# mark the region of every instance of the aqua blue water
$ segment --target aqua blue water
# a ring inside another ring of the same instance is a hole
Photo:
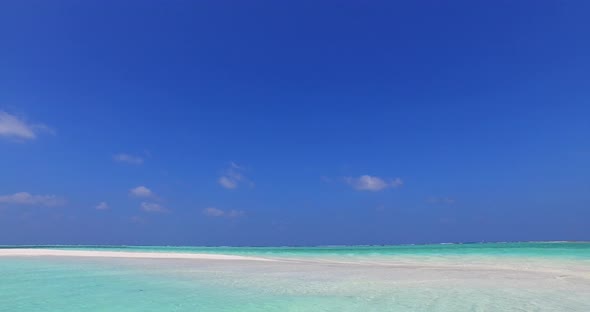
[[[279,260],[272,262],[229,260],[88,258],[70,257],[0,257],[0,311],[269,311],[437,311],[441,312],[486,311],[590,311],[590,243],[510,243],[506,244],[484,244],[397,246],[240,248],[222,247],[143,247],[51,246],[56,249],[228,254],[263,257]],[[47,246],[28,246],[36,248],[47,248]]]
[[[515,243],[487,243],[453,244],[411,245],[373,246],[329,246],[307,247],[205,247],[183,246],[78,246],[61,245],[0,246],[0,248],[31,248],[81,250],[137,251],[158,252],[193,253],[223,254],[240,255],[288,257],[323,256],[365,256],[424,255],[428,256],[435,255],[476,255],[505,256],[560,257],[590,259],[590,243],[584,242],[519,242]]]

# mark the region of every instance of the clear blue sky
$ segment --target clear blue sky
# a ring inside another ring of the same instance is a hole
[[[590,1],[375,1],[367,4],[356,1],[8,1],[0,3],[0,244],[56,244],[285,245],[414,243],[493,240],[590,240]]]

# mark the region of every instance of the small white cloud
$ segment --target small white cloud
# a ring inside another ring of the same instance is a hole
[[[402,179],[400,178],[396,178],[391,181],[390,182],[390,186],[395,188],[398,187],[402,186],[404,183]]]
[[[154,193],[148,188],[144,186],[139,186],[134,188],[129,191],[132,196],[143,198],[153,197],[154,195]]]
[[[237,188],[240,184],[245,183],[253,187],[254,183],[250,181],[247,177],[244,176],[243,171],[244,173],[244,168],[240,166],[233,162],[231,162],[230,165],[217,180],[219,184],[223,187],[227,189],[233,189]]]
[[[218,183],[223,187],[227,189],[235,189],[237,186],[237,180],[231,178],[226,176],[222,176],[218,179]]]
[[[101,202],[94,208],[97,210],[106,210],[110,209],[110,206],[105,202]]]
[[[130,164],[135,165],[139,165],[143,164],[143,158],[141,158],[141,157],[123,153],[113,155],[113,160],[117,162]]]
[[[224,211],[220,209],[212,207],[208,207],[203,210],[203,213],[208,216],[217,217],[223,216],[224,215]]]
[[[240,217],[245,215],[244,211],[238,210],[234,210],[224,211],[224,210],[213,207],[210,207],[203,209],[203,214],[210,217],[220,217],[235,218]]]
[[[141,209],[146,212],[167,212],[168,210],[157,203],[143,202],[140,205]]]
[[[0,111],[0,137],[4,137],[19,140],[32,140],[36,139],[39,133],[43,131],[53,133],[51,129],[46,126],[42,124],[31,124],[22,119],[3,111]]]
[[[27,192],[20,192],[10,195],[4,195],[0,196],[0,203],[12,204],[19,205],[28,205],[53,206],[58,206],[63,205],[66,203],[65,199],[58,197],[54,195],[33,195]]]
[[[352,177],[348,177],[344,178],[344,181],[355,189],[361,191],[372,191],[374,192],[383,190],[387,188],[396,188],[403,185],[403,181],[399,178],[392,179],[388,181],[382,178],[374,176],[367,175],[363,175],[357,178]]]

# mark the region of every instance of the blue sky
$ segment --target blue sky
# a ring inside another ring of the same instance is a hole
[[[0,11],[0,244],[302,245],[331,244],[385,244],[463,241],[550,240],[590,240],[590,82],[589,3],[585,1],[408,2],[254,1],[2,1]]]

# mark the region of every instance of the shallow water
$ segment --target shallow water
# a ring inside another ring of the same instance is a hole
[[[0,311],[308,311],[437,311],[441,312],[482,311],[590,311],[590,244],[558,243],[522,243],[518,244],[491,244],[360,247],[279,248],[134,247],[122,248],[75,247],[75,249],[99,249],[133,251],[218,253],[260,256],[279,260],[272,262],[229,260],[88,258],[68,257],[0,257]]]

